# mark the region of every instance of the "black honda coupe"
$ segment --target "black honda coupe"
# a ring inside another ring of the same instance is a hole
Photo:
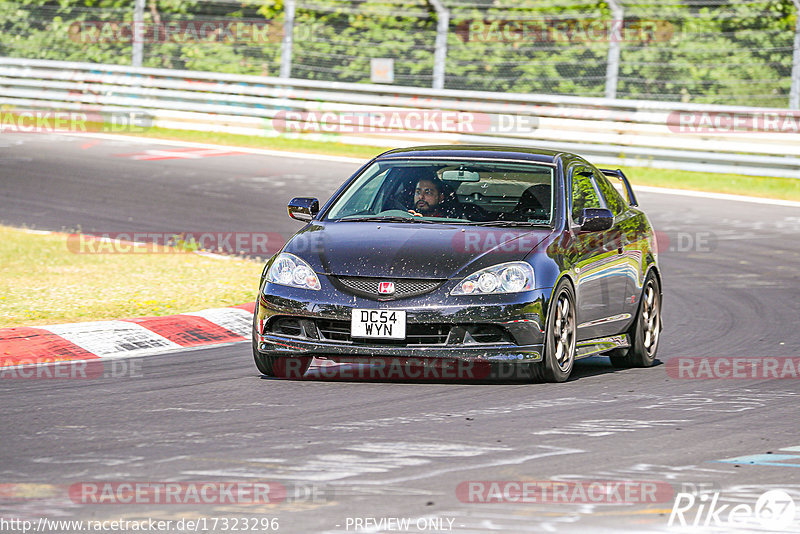
[[[306,223],[264,267],[253,323],[253,352],[258,370],[266,376],[301,377],[315,357],[341,363],[399,362],[403,366],[430,366],[455,361],[471,366],[511,365],[531,380],[567,381],[576,359],[606,353],[615,367],[653,366],[661,333],[661,282],[653,228],[638,204],[628,180],[621,171],[600,170],[576,154],[536,149],[486,146],[427,146],[388,151],[368,162],[343,184],[321,209],[316,198],[295,197],[288,205],[289,216]]]

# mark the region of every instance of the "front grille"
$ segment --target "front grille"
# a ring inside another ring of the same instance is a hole
[[[313,320],[303,318],[287,317],[275,317],[268,324],[265,332],[270,332],[281,335],[296,337],[302,337],[314,339],[319,339],[318,330]]]
[[[350,334],[351,322],[338,320],[325,320],[317,319],[316,323],[320,338],[324,340],[350,342],[363,345],[447,345],[503,343],[512,343],[511,337],[502,329],[493,325],[477,325],[427,324],[407,324],[405,340],[353,339]]]
[[[376,300],[394,300],[416,296],[431,292],[443,284],[446,280],[411,279],[359,277],[331,277],[334,284],[343,290],[359,296]],[[394,282],[395,292],[390,295],[379,294],[378,287],[381,282]]]
[[[298,319],[288,317],[290,318],[280,318],[273,322],[270,329],[271,332],[283,335],[294,336],[302,336],[302,328]]]
[[[316,322],[318,331],[320,334],[321,338],[336,341],[350,341],[351,324],[345,321],[325,320],[317,320]]]
[[[475,325],[466,328],[467,332],[476,343],[501,343],[510,341],[508,335],[498,327],[491,325]]]
[[[407,323],[406,328],[406,338],[402,340],[392,340],[351,338],[351,321],[341,320],[315,319],[301,317],[279,316],[270,320],[265,331],[279,335],[318,340],[344,342],[360,345],[381,345],[400,346],[423,345],[460,345],[514,343],[513,339],[505,329],[491,324],[460,324],[438,323]]]
[[[450,330],[450,326],[431,324],[413,324],[407,326],[406,339],[406,344],[442,345],[446,344]]]

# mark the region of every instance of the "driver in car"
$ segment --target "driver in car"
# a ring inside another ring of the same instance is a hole
[[[445,217],[446,215],[442,209],[441,204],[444,198],[442,182],[437,179],[420,179],[417,183],[414,194],[414,209],[408,210],[411,215],[421,217]]]

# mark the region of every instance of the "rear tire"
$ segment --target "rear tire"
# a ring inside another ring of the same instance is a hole
[[[570,283],[566,280],[562,280],[554,292],[546,323],[543,361],[535,364],[533,370],[536,381],[563,382],[568,379],[572,371],[574,364],[576,345],[576,309],[574,292]]]
[[[657,278],[652,271],[646,277],[635,321],[627,333],[631,342],[631,347],[624,349],[616,349],[608,354],[613,366],[619,368],[644,367],[650,367],[654,364],[657,352],[661,329],[661,299],[660,286]]]

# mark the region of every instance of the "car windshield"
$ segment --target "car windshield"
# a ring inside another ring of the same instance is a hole
[[[376,162],[363,172],[339,197],[328,211],[326,219],[346,221],[380,220],[415,223],[441,223],[514,226],[537,225],[550,225],[553,213],[553,186],[554,168],[547,165],[523,162],[518,163],[466,160],[428,160],[395,159]]]

